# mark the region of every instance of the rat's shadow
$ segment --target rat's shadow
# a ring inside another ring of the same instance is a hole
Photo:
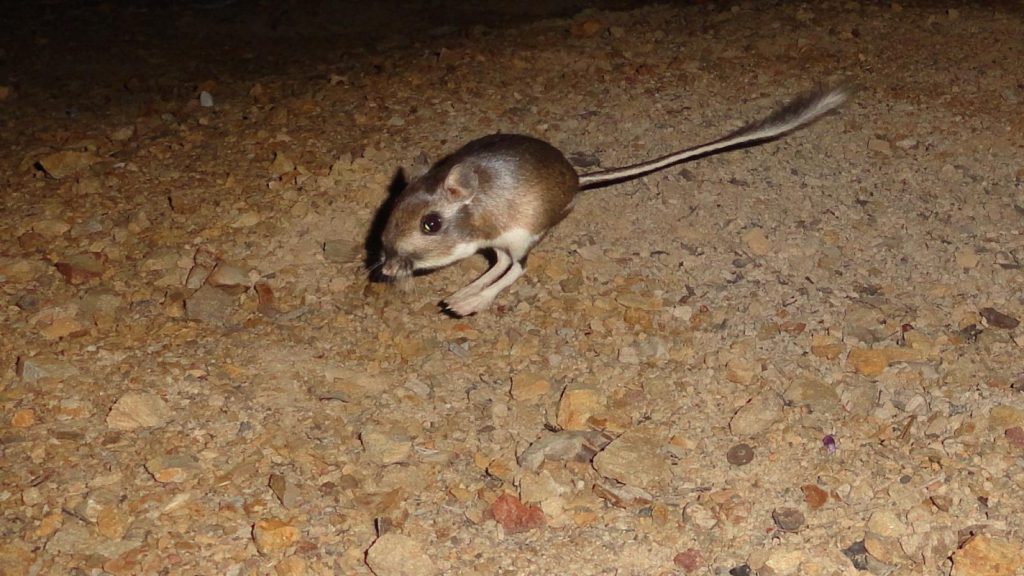
[[[380,264],[383,258],[383,243],[382,236],[386,225],[401,192],[408,186],[409,182],[404,170],[398,167],[387,189],[387,197],[378,209],[373,218],[365,240],[365,253],[364,266],[368,270],[370,281],[375,282],[386,282],[391,280],[382,273]]]

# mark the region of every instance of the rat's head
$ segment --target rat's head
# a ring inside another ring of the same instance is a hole
[[[391,278],[407,277],[417,270],[443,267],[476,253],[476,243],[469,229],[467,207],[475,195],[479,182],[478,170],[459,164],[450,167],[439,165],[411,183],[397,198],[382,235],[383,252],[382,273]]]

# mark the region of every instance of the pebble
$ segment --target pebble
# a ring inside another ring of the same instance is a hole
[[[102,253],[90,252],[70,256],[56,263],[55,267],[68,283],[72,285],[80,285],[103,276],[107,259]]]
[[[276,564],[274,568],[276,576],[305,576],[308,572],[307,562],[302,558],[298,556],[289,556]]]
[[[741,443],[733,446],[729,449],[726,456],[729,463],[735,466],[742,466],[751,462],[754,457],[754,450],[749,444]]]
[[[991,537],[985,534],[980,534],[966,541],[952,556],[953,564],[952,576],[1012,576],[1019,574],[1019,570],[1024,564],[1024,552],[1019,539],[1014,541]]]
[[[851,544],[846,548],[842,552],[851,562],[855,569],[862,571],[868,570],[870,557],[866,548],[864,540],[859,540]]]
[[[35,357],[19,357],[16,366],[16,374],[26,382],[35,382],[45,378],[61,381],[77,375],[79,371],[74,365],[66,361],[44,356]]]
[[[215,324],[226,324],[235,310],[236,298],[222,291],[209,285],[204,285],[185,300],[185,308],[186,316],[190,319]]]
[[[654,496],[649,492],[634,486],[624,485],[614,481],[607,480],[598,482],[593,485],[593,490],[594,494],[616,507],[626,509],[635,509],[650,506],[655,500]]]
[[[228,294],[235,295],[243,293],[249,289],[252,285],[248,275],[245,271],[238,267],[223,263],[219,263],[206,278],[205,282],[209,285],[214,287]]]
[[[776,526],[781,530],[787,532],[797,532],[805,523],[805,518],[802,512],[796,508],[786,507],[774,509],[772,513],[772,518]]]
[[[432,559],[423,549],[420,543],[407,536],[393,532],[388,532],[379,537],[368,550],[366,554],[366,564],[375,576],[431,576],[439,573]]]
[[[698,549],[690,548],[675,555],[673,559],[673,564],[677,566],[687,573],[694,572],[701,568],[704,563],[703,557]]]
[[[551,388],[551,382],[546,378],[536,373],[530,372],[523,372],[513,375],[510,392],[512,397],[516,400],[522,401],[535,399],[547,395]]]
[[[297,542],[300,536],[298,528],[288,521],[276,518],[258,520],[254,525],[252,532],[252,536],[258,552],[262,555],[271,555],[282,551]]]
[[[540,528],[546,526],[546,519],[542,510],[536,505],[527,506],[513,495],[505,493],[497,498],[491,507],[491,513],[494,518],[503,528],[507,534],[514,534]]]
[[[1015,426],[1005,429],[1004,434],[1009,444],[1019,450],[1024,451],[1024,429],[1020,426]]]
[[[101,159],[91,152],[66,150],[53,153],[44,156],[38,160],[38,166],[49,176],[56,179],[61,179],[83,171]]]
[[[409,439],[403,435],[377,428],[370,428],[365,430],[359,435],[366,457],[377,464],[384,465],[394,464],[406,461],[412,452],[412,445]]]
[[[198,461],[192,455],[164,455],[149,459],[144,466],[157,482],[163,483],[180,483],[185,481],[200,469]]]
[[[604,477],[613,479],[626,485],[635,486],[651,491],[661,489],[672,475],[667,457],[661,451],[662,444],[655,435],[643,430],[629,430],[614,440],[594,458],[593,467]]]
[[[754,228],[744,233],[741,238],[750,253],[757,256],[765,256],[773,251],[773,247],[771,243],[767,238],[763,229],[759,228]]]
[[[801,564],[805,561],[806,557],[805,553],[800,550],[790,550],[777,548],[772,550],[765,562],[764,566],[770,569],[772,573],[778,576],[787,576],[800,573]]]
[[[782,417],[783,407],[783,399],[777,394],[770,390],[766,390],[752,399],[738,410],[730,421],[730,431],[736,436],[753,436],[764,432]]]
[[[1019,320],[991,307],[981,308],[979,312],[989,325],[998,328],[1012,330],[1016,328],[1019,324]]]
[[[815,412],[828,412],[839,408],[839,396],[834,386],[817,379],[802,379],[787,388],[784,394],[784,399],[787,404],[797,406],[808,406]]]
[[[44,274],[49,270],[49,263],[44,260],[29,258],[18,258],[0,257],[0,283],[21,283],[28,282]]]
[[[121,396],[112,407],[106,418],[107,425],[111,430],[128,431],[140,428],[163,426],[171,416],[170,410],[165,401],[155,394],[143,392],[130,392]]]
[[[37,421],[37,419],[35,411],[31,409],[19,409],[14,412],[10,419],[10,425],[15,428],[27,428],[33,426]]]
[[[35,562],[35,555],[30,551],[17,542],[9,541],[10,542],[0,543],[0,573],[4,576],[15,576],[31,573],[31,567]]]
[[[299,505],[299,492],[298,488],[294,482],[289,481],[287,477],[281,474],[271,474],[268,483],[269,486],[283,506],[290,509]]]
[[[829,497],[827,492],[814,484],[806,484],[800,487],[803,493],[805,502],[811,510],[816,510],[824,505],[827,501]]]
[[[683,518],[685,522],[692,524],[705,530],[710,530],[718,524],[718,518],[714,511],[700,502],[691,502],[686,505],[683,510]]]
[[[567,388],[563,393],[559,402],[556,420],[559,427],[565,430],[586,430],[590,429],[588,422],[591,416],[599,415],[604,411],[605,407],[604,399],[592,388],[578,387],[580,388]]]
[[[877,376],[883,373],[888,365],[888,357],[884,351],[879,349],[854,348],[850,350],[847,358],[847,362],[856,372],[865,376]]]
[[[544,461],[567,462],[571,461],[584,462],[590,462],[599,451],[609,444],[611,437],[599,431],[570,431],[564,430],[559,432],[546,434],[535,441],[519,456],[518,461],[519,465],[527,470],[534,471],[538,470]]]
[[[204,90],[200,92],[199,96],[199,100],[200,106],[205,108],[209,108],[214,106],[214,100],[213,95],[209,92]]]

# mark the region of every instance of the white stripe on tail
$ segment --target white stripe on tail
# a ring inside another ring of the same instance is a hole
[[[727,136],[705,144],[675,152],[652,160],[624,167],[581,175],[579,181],[581,189],[609,182],[620,181],[656,171],[666,167],[695,157],[707,155],[741,145],[762,142],[779,137],[787,133],[810,123],[843,104],[849,98],[849,89],[840,87],[816,92],[799,97],[763,120],[750,124]]]

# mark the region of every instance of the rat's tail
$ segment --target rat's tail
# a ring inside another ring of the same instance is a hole
[[[581,175],[579,179],[580,189],[590,188],[603,184],[621,181],[653,172],[683,161],[733,148],[771,140],[808,124],[843,104],[849,98],[850,90],[844,86],[826,90],[822,90],[799,97],[761,121],[748,125],[729,135],[711,142],[679,151],[648,161],[624,167]]]

